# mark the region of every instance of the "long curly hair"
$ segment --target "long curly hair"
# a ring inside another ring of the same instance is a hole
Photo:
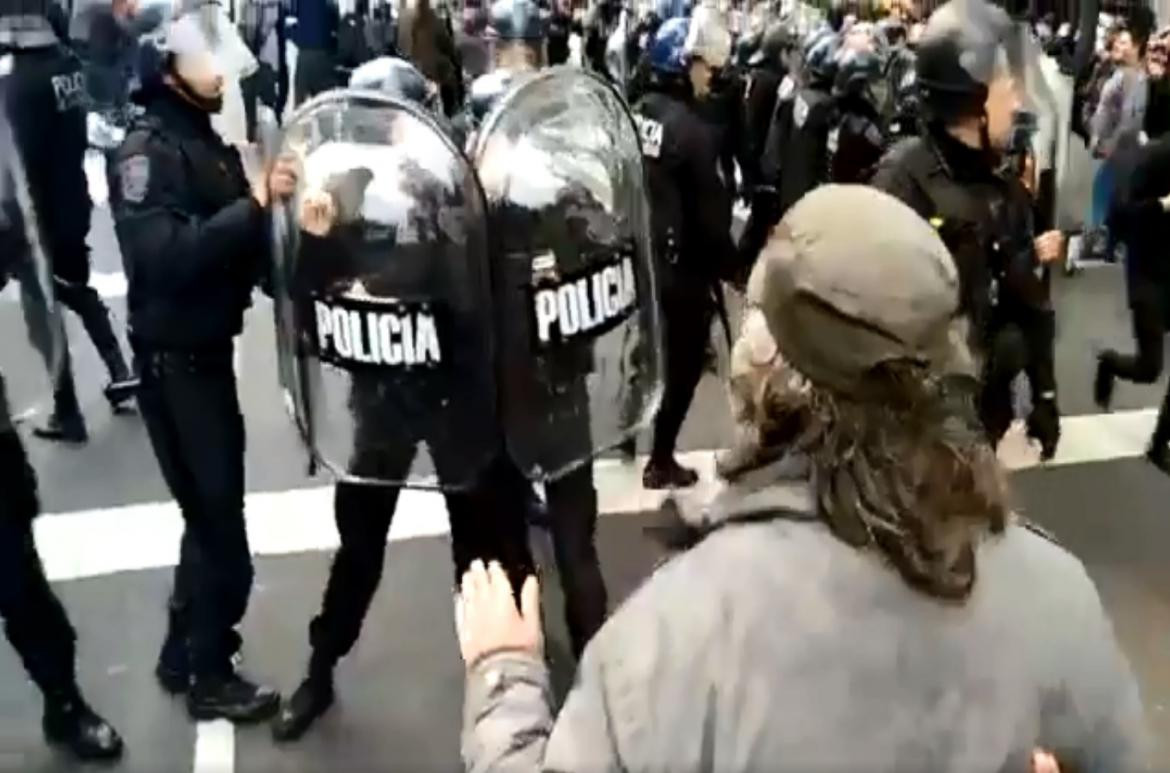
[[[753,427],[761,457],[776,455],[763,450],[779,446],[805,454],[809,458],[818,515],[839,539],[857,548],[878,548],[910,586],[937,598],[961,601],[969,596],[976,579],[975,547],[980,539],[1003,531],[1009,517],[1007,489],[1002,470],[980,427],[973,406],[973,386],[965,382],[942,379],[913,363],[890,363],[872,370],[862,391],[865,399],[852,399],[812,385],[778,356],[763,379],[758,372],[747,390],[741,382],[738,418]]]

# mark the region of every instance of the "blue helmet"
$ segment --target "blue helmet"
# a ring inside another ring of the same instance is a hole
[[[488,34],[498,40],[542,40],[546,37],[545,20],[539,7],[531,0],[495,0],[491,6],[489,15]]]
[[[424,107],[433,112],[438,108],[436,91],[418,69],[408,61],[395,57],[383,56],[365,63],[354,70],[350,77],[349,87],[377,91]]]
[[[686,45],[690,23],[689,18],[671,18],[662,23],[656,32],[650,45],[648,53],[650,66],[656,73],[682,74],[686,71],[688,60]]]

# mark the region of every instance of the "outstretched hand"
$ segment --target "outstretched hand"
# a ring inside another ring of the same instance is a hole
[[[460,590],[456,598],[456,626],[464,662],[470,668],[486,655],[507,651],[522,652],[540,658],[543,653],[543,635],[541,625],[539,584],[534,576],[528,576],[521,590],[519,609],[516,603],[508,576],[498,562],[492,561],[486,568],[481,560],[475,560],[462,578]]]

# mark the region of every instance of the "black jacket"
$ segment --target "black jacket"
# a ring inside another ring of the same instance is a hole
[[[1170,263],[1166,256],[1166,243],[1170,230],[1170,216],[1161,207],[1160,198],[1170,194],[1170,135],[1148,144],[1139,151],[1129,184],[1115,204],[1111,216],[1111,223],[1128,247],[1126,266],[1130,305],[1151,301],[1164,304],[1170,287]]]
[[[90,223],[91,204],[83,159],[87,146],[84,77],[77,58],[62,46],[15,51],[7,102],[3,107],[12,122],[14,138],[19,150],[43,242],[56,274],[70,281],[82,281],[88,277],[88,251],[85,242]]]
[[[801,89],[790,99],[779,101],[769,131],[761,164],[761,179],[763,184],[774,187],[779,191],[779,217],[808,192],[829,181],[829,162],[828,139],[835,113],[834,101],[828,92],[819,88],[806,87]]]
[[[944,130],[933,128],[924,136],[899,143],[883,158],[871,184],[903,201],[935,226],[954,257],[960,278],[961,310],[973,320],[975,331],[985,330],[991,319],[994,302],[1045,310],[1051,307],[1047,274],[1036,270],[1031,202],[1020,181],[1000,174],[992,158],[951,138]]]
[[[242,330],[243,314],[249,304],[252,290],[267,265],[268,246],[265,214],[250,194],[250,187],[236,150],[224,144],[211,127],[209,115],[193,107],[164,85],[143,99],[147,113],[136,122],[116,156],[110,188],[115,224],[129,282],[129,326],[132,339],[157,348],[189,350],[224,347]]]
[[[656,253],[659,258],[674,262],[694,273],[714,277],[724,270],[735,254],[730,235],[730,189],[720,170],[718,136],[710,124],[695,111],[692,101],[682,94],[656,89],[645,95],[634,108],[634,117],[639,127],[647,175]]]

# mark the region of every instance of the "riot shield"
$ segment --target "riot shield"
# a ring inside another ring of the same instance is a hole
[[[473,155],[488,203],[499,353],[498,381],[509,454],[532,479],[556,478],[626,439],[653,416],[661,392],[661,341],[647,202],[638,133],[622,99],[602,79],[576,68],[553,68],[522,82],[499,100],[479,131]]]
[[[67,388],[70,392],[62,397],[74,399],[67,360],[67,348],[62,312],[54,294],[52,272],[32,191],[24,167],[10,110],[19,109],[10,95],[12,56],[0,56],[0,331],[0,370],[5,376],[8,416],[17,421],[49,407],[56,390]]]
[[[289,121],[280,144],[280,155],[296,155],[302,166],[298,192],[279,219],[286,224],[276,235],[277,340],[287,353],[282,375],[300,432],[315,458],[343,479],[423,487],[461,488],[471,484],[482,467],[500,448],[493,363],[493,333],[483,197],[470,164],[430,117],[413,105],[371,92],[333,91],[305,104]]]

